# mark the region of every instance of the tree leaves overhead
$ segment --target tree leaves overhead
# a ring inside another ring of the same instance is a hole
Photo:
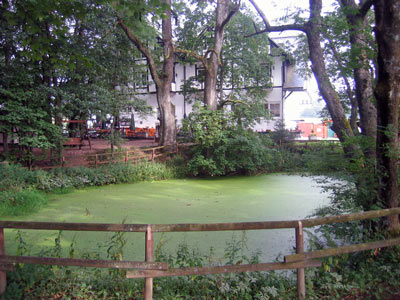
[[[0,5],[0,105],[2,109],[0,115],[0,132],[17,135],[20,146],[26,146],[28,153],[32,147],[48,148],[57,146],[61,137],[61,119],[89,119],[93,114],[105,116],[109,112],[137,106],[138,110],[147,110],[141,101],[137,101],[128,86],[132,81],[131,73],[134,67],[134,59],[137,55],[127,40],[115,26],[115,11],[111,9],[105,1],[77,0],[70,1],[64,0],[7,0]],[[121,87],[116,93],[116,86]]]

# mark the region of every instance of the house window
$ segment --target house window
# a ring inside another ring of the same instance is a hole
[[[147,70],[144,72],[138,72],[134,73],[134,88],[136,89],[140,89],[147,88],[149,83],[148,80],[148,74]]]
[[[195,65],[195,73],[196,81],[200,82],[204,82],[205,78],[205,70],[204,66],[201,66]]]
[[[267,109],[273,117],[279,117],[281,116],[280,109],[280,103],[268,103],[270,104],[265,104],[266,111]]]

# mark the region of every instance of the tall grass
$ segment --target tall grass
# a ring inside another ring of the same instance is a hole
[[[43,192],[33,189],[25,189],[27,190],[13,191],[15,190],[4,191],[0,192],[0,216],[10,216],[23,215],[31,213],[38,210],[47,204],[47,196]]]

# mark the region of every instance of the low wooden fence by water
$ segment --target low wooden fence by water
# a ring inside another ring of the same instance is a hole
[[[148,148],[139,148],[134,150],[116,151],[113,153],[108,152],[83,155],[81,161],[80,159],[79,164],[69,165],[69,161],[67,156],[62,156],[60,165],[44,166],[37,166],[33,168],[38,169],[49,169],[69,167],[76,167],[80,166],[93,167],[97,168],[98,166],[111,163],[126,163],[124,164],[132,163],[136,163],[143,160],[148,161],[154,161],[163,157],[167,156],[171,154],[177,154],[181,150],[189,147],[195,144],[192,143],[177,144],[172,145],[160,146]]]
[[[166,154],[161,152],[166,149],[166,146],[161,146],[157,147],[154,147],[146,149],[140,149],[141,154],[136,150],[130,150],[112,153],[106,153],[89,155],[85,156],[89,167],[97,167],[102,164],[117,163],[123,163],[127,164],[130,163],[134,163],[141,160],[154,161],[161,156]],[[177,153],[178,149],[178,144],[173,146],[174,151],[172,152]]]
[[[396,238],[378,241],[308,252],[304,252],[304,235],[303,228],[331,224],[385,217],[400,214],[400,208],[395,208],[358,213],[310,219],[283,221],[200,224],[110,224],[84,223],[59,223],[0,221],[0,295],[6,291],[6,271],[13,271],[14,265],[20,263],[105,268],[128,269],[126,278],[145,278],[144,300],[153,300],[153,278],[168,276],[202,275],[209,274],[297,269],[297,276],[298,298],[303,300],[305,296],[305,268],[321,266],[321,262],[314,259],[330,256],[392,246],[400,244],[400,238]],[[287,255],[283,262],[235,265],[194,267],[170,269],[166,262],[154,262],[153,232],[232,231],[282,229],[295,228],[296,238],[296,254]],[[11,256],[6,254],[4,238],[4,232],[5,228],[19,229],[83,231],[122,232],[143,232],[145,236],[145,261],[122,261],[75,259],[43,257]]]

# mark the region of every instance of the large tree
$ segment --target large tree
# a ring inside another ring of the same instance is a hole
[[[171,86],[174,74],[173,70],[175,58],[174,51],[172,31],[171,12],[171,0],[162,0],[163,11],[159,16],[162,20],[161,28],[162,48],[162,62],[158,63],[159,59],[156,51],[155,55],[151,53],[151,49],[147,47],[146,43],[136,32],[131,29],[127,20],[119,14],[117,22],[129,39],[146,58],[151,75],[156,87],[157,100],[160,112],[160,129],[161,133],[160,140],[160,145],[173,145],[176,141],[176,129],[174,109],[171,98]],[[150,7],[145,8],[146,3],[142,3],[139,7],[135,7],[137,14],[133,16],[134,20],[137,24],[132,24],[137,29],[145,25],[146,20],[149,16],[144,13]],[[153,44],[152,41],[148,41],[148,44]],[[152,35],[155,41],[157,37]]]
[[[239,11],[235,12],[225,26],[224,33],[224,39],[219,58],[218,72],[216,76],[215,96],[217,109],[230,108],[234,115],[239,125],[247,128],[262,118],[269,117],[265,108],[265,99],[268,93],[267,89],[271,87],[271,61],[269,40],[267,35],[257,35],[250,38],[243,38],[243,36],[251,33],[253,27],[256,23],[256,15],[243,4]],[[214,45],[215,33],[214,23],[215,19],[215,11],[204,3],[199,2],[194,6],[183,6],[183,10],[178,13],[185,14],[185,18],[176,31],[176,50],[183,59],[182,63],[198,64],[199,70],[195,76],[188,78],[184,86],[184,92],[187,99],[204,102],[206,91],[201,91],[200,87],[204,88],[207,75],[205,70],[207,65],[207,56],[212,54],[210,45]],[[206,54],[201,57],[201,53]]]
[[[2,0],[0,20],[2,25],[0,32],[0,61],[1,67],[0,90],[2,111],[0,115],[0,130],[5,136],[13,134],[18,138],[21,151],[28,159],[32,157],[32,148],[40,148],[46,150],[52,148],[62,149],[61,127],[63,118],[70,119],[86,119],[95,114],[104,116],[111,113],[116,116],[129,105],[138,108],[145,108],[137,100],[132,102],[132,95],[127,89],[132,82],[131,74],[134,63],[134,50],[122,31],[115,29],[115,16],[108,6],[95,4],[91,1],[57,1],[53,0],[37,1]]]
[[[205,65],[205,70],[204,99],[205,104],[212,110],[217,110],[217,78],[219,67],[221,64],[221,55],[222,49],[224,42],[224,33],[225,27],[228,23],[233,15],[239,10],[240,4],[240,0],[233,3],[229,0],[218,0],[216,10],[216,20],[214,30],[214,41],[213,48],[208,50],[210,54]]]
[[[376,40],[378,48],[378,73],[376,86],[374,92],[376,100],[377,110],[377,163],[379,175],[379,195],[388,208],[398,207],[398,159],[399,155],[398,150],[398,124],[400,96],[400,0],[374,0],[375,19],[376,23],[375,30]],[[389,218],[389,228],[393,231],[399,231],[400,227],[398,216],[393,216]]]
[[[399,11],[400,9],[399,0],[385,1],[361,1],[357,4],[351,0],[340,0],[349,26],[349,46],[352,58],[351,63],[353,70],[358,107],[363,135],[369,138],[371,142],[365,153],[365,171],[374,171],[375,153],[374,147],[376,139],[376,155],[379,198],[371,198],[373,202],[368,201],[362,205],[366,209],[370,209],[375,204],[380,204],[386,207],[398,207],[398,167],[397,163],[398,155],[398,143],[399,73],[400,51],[398,35],[400,23]],[[357,147],[348,142],[354,135],[339,99],[338,94],[331,83],[324,59],[324,54],[321,44],[321,32],[323,21],[321,14],[322,0],[310,0],[310,17],[305,21],[293,24],[278,26],[271,26],[263,13],[253,0],[250,0],[265,22],[266,32],[290,30],[299,30],[306,34],[310,59],[312,64],[311,68],[316,78],[320,92],[326,103],[330,115],[333,120],[333,128],[344,146],[344,150],[350,158],[358,158],[354,154],[359,153]],[[371,59],[367,54],[368,48],[366,34],[367,21],[366,16],[372,4],[375,8],[377,55],[377,73],[378,77],[376,87],[372,89],[372,81],[373,75],[369,69]],[[398,216],[389,218],[389,228],[398,230],[399,226]],[[376,110],[373,104],[373,94],[376,99]]]
[[[208,14],[207,20],[214,23],[212,28],[209,24],[202,24],[205,20],[197,20],[202,26],[198,28],[192,26],[192,34],[199,39],[193,44],[201,45],[200,49],[176,47],[174,52],[191,56],[201,63],[204,68],[204,103],[212,110],[217,110],[218,101],[218,91],[217,87],[219,71],[222,64],[222,53],[224,42],[224,33],[227,25],[231,19],[239,10],[241,1],[221,0],[217,0],[216,3],[215,13],[212,19]],[[199,13],[205,13],[200,10],[209,10],[209,6],[201,2],[197,3],[197,5],[200,9]],[[207,33],[213,32],[213,36],[208,38]],[[201,27],[201,31],[196,33],[196,31]],[[199,43],[202,39],[203,43]],[[204,54],[198,51],[201,50]],[[189,22],[193,22],[191,19]]]
[[[370,4],[362,0],[358,6],[354,0],[341,0],[341,4],[349,26],[349,39],[351,51],[351,64],[353,67],[353,73],[355,85],[355,94],[357,101],[360,120],[361,134],[369,139],[369,146],[365,148],[365,154],[366,160],[369,166],[374,168],[376,156],[375,148],[376,140],[376,136],[377,114],[375,105],[373,103],[373,88],[372,84],[373,78],[373,74],[371,74],[371,58],[369,54],[370,45],[368,44],[367,31],[371,29],[368,23],[367,14]]]
[[[305,21],[301,21],[297,23],[278,26],[271,26],[265,15],[254,0],[250,0],[263,20],[264,22],[265,28],[262,32],[279,32],[287,30],[294,30],[304,32],[307,38],[308,47],[312,71],[316,79],[320,93],[324,99],[333,122],[332,128],[339,138],[343,143],[350,137],[354,136],[353,132],[342,105],[341,105],[339,96],[334,87],[328,75],[324,58],[324,53],[321,44],[321,33],[322,19],[321,15],[322,5],[322,0],[310,0],[310,17]],[[346,143],[344,147],[347,155],[352,157],[358,152],[356,147],[352,144]]]

